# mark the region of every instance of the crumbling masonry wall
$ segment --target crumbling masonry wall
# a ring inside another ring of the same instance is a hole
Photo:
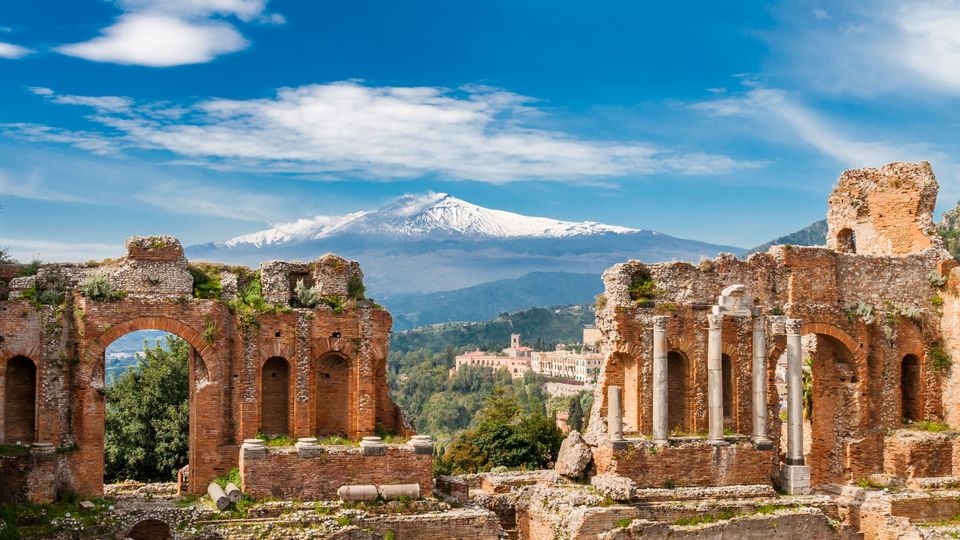
[[[774,384],[776,364],[786,348],[780,316],[803,320],[802,332],[817,348],[811,351],[813,390],[812,447],[806,460],[814,483],[856,481],[871,473],[883,473],[885,434],[902,427],[901,365],[907,354],[920,360],[914,403],[918,420],[947,420],[953,428],[960,428],[960,369],[941,366],[931,351],[940,349],[960,360],[960,276],[955,263],[935,240],[932,219],[937,187],[929,164],[899,164],[844,173],[830,201],[831,230],[848,226],[856,230],[857,252],[837,246],[835,233],[830,248],[777,246],[742,260],[727,254],[697,266],[679,262],[648,265],[636,260],[616,265],[604,273],[605,292],[597,299],[597,322],[607,359],[598,384],[587,440],[598,449],[606,444],[607,390],[612,385],[623,387],[624,435],[651,435],[653,380],[652,328],[654,316],[667,316],[668,349],[685,357],[689,363],[683,387],[685,411],[684,435],[699,435],[707,431],[707,315],[725,287],[741,283],[766,319],[767,426],[775,451],[780,451],[780,408]],[[752,381],[750,319],[724,316],[721,348],[731,364],[731,415],[725,421],[726,431],[741,435],[751,435]],[[677,388],[671,380],[670,397],[676,400]],[[669,459],[662,453],[646,460]],[[775,478],[776,462],[769,472]]]
[[[190,363],[190,491],[204,492],[207,482],[237,466],[239,442],[255,436],[261,427],[262,366],[269,358],[280,357],[289,367],[287,422],[290,437],[309,437],[325,430],[316,413],[323,407],[317,400],[325,381],[317,369],[320,358],[336,355],[346,368],[347,389],[333,397],[341,401],[347,418],[341,419],[342,434],[354,438],[382,432],[412,433],[388,395],[385,371],[391,317],[385,309],[362,297],[362,274],[357,264],[329,254],[311,263],[266,262],[257,273],[247,268],[206,265],[206,271],[216,273],[222,287],[212,299],[194,293],[194,275],[178,241],[171,237],[134,237],[127,241],[127,256],[97,264],[43,264],[35,275],[16,277],[21,265],[0,265],[0,416],[0,443],[16,443],[5,435],[5,376],[11,358],[26,357],[36,366],[36,433],[22,443],[52,443],[66,459],[56,480],[56,491],[102,494],[104,463],[104,351],[114,340],[132,331],[151,329],[168,331],[188,341],[192,348]],[[84,297],[81,285],[92,276],[101,276],[124,295],[115,300]],[[260,285],[268,304],[252,307],[236,302],[241,287],[256,282]],[[319,291],[323,299],[316,307],[299,307],[295,287],[300,280]]]

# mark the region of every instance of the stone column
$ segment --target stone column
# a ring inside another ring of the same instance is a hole
[[[767,433],[767,403],[768,399],[767,392],[766,346],[766,321],[760,308],[754,308],[753,319],[753,354],[752,371],[753,397],[752,401],[753,419],[753,431],[752,438],[755,446],[764,449],[772,448],[772,443]]]
[[[607,389],[607,417],[608,437],[612,448],[622,448],[626,446],[622,433],[622,410],[621,387],[617,386],[609,386]]]
[[[669,317],[665,316],[655,316],[653,320],[653,386],[652,395],[653,399],[652,410],[653,419],[652,434],[653,443],[666,444],[668,437],[668,367],[667,360],[668,356],[666,330]]]
[[[786,326],[787,356],[787,399],[788,444],[786,461],[781,468],[781,486],[788,494],[807,494],[810,490],[810,478],[809,467],[804,465],[803,448],[803,427],[802,378],[802,357],[801,334],[802,321],[798,319],[787,319]]]
[[[722,369],[722,325],[723,315],[711,314],[708,318],[709,325],[707,363],[708,375],[708,404],[709,438],[710,442],[723,442],[723,392]]]

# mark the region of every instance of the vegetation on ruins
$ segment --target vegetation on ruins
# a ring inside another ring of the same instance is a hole
[[[94,530],[98,526],[108,527],[114,523],[116,518],[109,514],[109,510],[115,501],[101,498],[82,498],[71,491],[62,495],[58,501],[50,504],[32,504],[28,503],[0,505],[0,540],[16,540],[22,538],[55,536],[65,538],[77,537],[80,533]],[[79,505],[80,501],[89,501],[93,503],[93,508],[85,508]]]
[[[107,275],[99,273],[93,273],[81,282],[79,287],[81,294],[91,300],[106,301],[113,301],[121,299],[126,296],[126,292],[119,288],[114,286]]]
[[[183,339],[170,335],[151,346],[145,345],[145,356],[138,367],[129,369],[118,377],[106,390],[105,447],[105,482],[114,482],[129,479],[147,482],[154,481],[171,481],[178,470],[187,464],[189,403],[188,362],[190,345]]]
[[[236,298],[228,302],[228,306],[238,317],[242,326],[246,328],[252,328],[259,325],[258,316],[262,314],[289,311],[287,308],[269,303],[264,299],[262,291],[262,284],[259,271],[248,272],[238,276],[238,289]]]
[[[0,245],[0,264],[15,264],[17,261],[10,255],[9,250],[7,246]]]
[[[313,308],[319,305],[323,300],[322,292],[320,286],[306,287],[303,279],[298,279],[294,290],[297,302],[300,306],[308,308]]]
[[[629,289],[630,298],[640,307],[648,307],[653,305],[654,299],[663,292],[656,284],[646,270],[641,270],[632,277]]]
[[[356,300],[361,300],[365,299],[366,288],[361,277],[356,274],[349,279],[347,286],[347,292],[349,297]]]
[[[201,263],[193,263],[189,265],[188,270],[193,278],[193,297],[200,299],[221,299],[221,283],[220,266]]]
[[[42,263],[39,259],[32,259],[31,262],[23,266],[17,273],[17,277],[25,277],[32,276],[37,274]]]
[[[948,370],[952,365],[952,360],[951,356],[939,342],[934,342],[929,346],[927,354],[930,359],[931,364],[935,371],[942,373]]]
[[[50,272],[43,276],[42,278],[38,275],[33,285],[22,291],[21,295],[25,299],[38,306],[44,305],[59,306],[65,302],[67,285],[65,276],[59,272]]]

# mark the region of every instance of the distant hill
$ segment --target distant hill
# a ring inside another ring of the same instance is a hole
[[[825,218],[797,231],[778,238],[749,250],[748,253],[761,252],[767,251],[771,246],[778,245],[787,244],[799,246],[817,246],[826,244],[827,225],[827,221]]]
[[[448,349],[475,348],[496,351],[509,346],[511,333],[521,333],[521,344],[545,350],[552,350],[557,343],[581,340],[583,326],[595,324],[594,304],[547,308],[534,308],[514,313],[503,314],[491,320],[484,322],[438,324],[404,332],[392,333],[390,343],[390,357],[422,349],[431,352],[441,352]]]
[[[599,275],[564,272],[532,272],[519,278],[499,280],[461,289],[430,293],[404,293],[385,296],[377,300],[389,309],[394,319],[394,330],[405,330],[437,323],[456,321],[464,322],[489,320],[502,313],[516,311],[533,307],[591,303],[596,295],[602,292],[603,285]]]
[[[944,240],[947,250],[960,262],[960,201],[956,206],[943,214],[943,219],[938,225],[938,231],[940,235]]]

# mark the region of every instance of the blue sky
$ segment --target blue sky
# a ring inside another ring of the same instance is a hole
[[[823,218],[827,194],[843,169],[903,160],[931,160],[941,185],[939,214],[960,199],[960,2],[734,2],[538,1],[430,2],[247,0],[4,0],[0,14],[0,241],[21,258],[84,259],[119,254],[123,238],[132,234],[174,234],[187,244],[223,239],[301,217],[340,214],[378,206],[403,193],[443,191],[487,207],[572,220],[594,220],[726,244],[750,247]]]

